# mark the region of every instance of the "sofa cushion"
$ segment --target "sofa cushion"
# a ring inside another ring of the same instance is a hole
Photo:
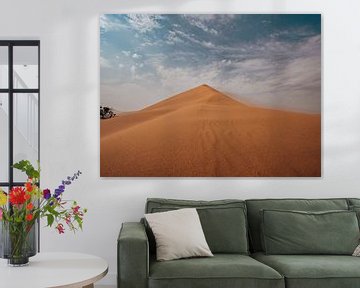
[[[346,210],[338,211],[311,212],[276,210],[262,210],[262,232],[264,248],[266,254],[325,254],[352,255],[359,242],[359,236],[360,236],[357,217],[355,212]]]
[[[286,288],[316,288],[320,287],[333,288],[356,288],[360,287],[360,258],[358,257],[337,255],[266,255],[263,253],[256,253],[251,256],[257,260],[273,268],[285,277]]]
[[[349,198],[347,199],[349,208],[350,211],[355,211],[357,215],[358,219],[359,229],[360,227],[360,199],[358,198]]]
[[[231,253],[248,254],[247,220],[247,216],[245,202],[240,200],[228,200],[206,201],[179,200],[163,199],[148,199],[146,207],[146,213],[150,213],[163,212],[171,210],[190,207],[193,208],[197,208],[204,234],[210,249],[213,253]],[[153,239],[149,230],[149,239]]]
[[[358,224],[360,228],[360,204],[359,206],[351,205],[349,208],[350,211],[354,211],[356,213],[358,220]]]
[[[360,206],[360,198],[348,198],[347,201],[348,201],[348,205],[351,206]]]
[[[172,261],[160,262],[153,260],[150,262],[149,283],[149,288],[185,288],[220,288],[248,287],[267,288],[285,288],[284,279],[277,271],[245,255],[225,254],[215,254],[214,257],[205,259],[201,258],[185,259]]]
[[[213,256],[206,241],[197,211],[195,208],[186,208],[177,210],[155,213],[145,214],[145,217],[155,237],[157,246],[156,255],[158,261],[172,260],[181,258],[198,257]]]
[[[247,220],[248,220],[249,228],[250,240],[252,251],[262,251],[260,227],[261,219],[260,210],[267,209],[291,210],[308,211],[317,211],[340,210],[348,210],[347,199],[255,199],[253,200],[246,200],[247,211],[248,215]]]

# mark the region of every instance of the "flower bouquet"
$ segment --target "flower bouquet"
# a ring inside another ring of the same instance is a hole
[[[26,174],[28,178],[23,187],[12,187],[7,195],[0,187],[0,224],[1,228],[0,249],[0,257],[8,259],[8,264],[16,266],[28,264],[29,257],[36,255],[36,237],[35,226],[39,218],[46,218],[47,226],[54,227],[60,235],[65,232],[66,226],[71,231],[82,229],[83,219],[86,209],[82,209],[74,200],[70,202],[63,199],[63,194],[67,186],[77,179],[81,175],[80,171],[62,181],[60,185],[52,192],[48,189],[41,190],[38,185],[40,178],[40,169],[35,169],[28,160],[23,160],[13,165],[13,167],[20,170]]]

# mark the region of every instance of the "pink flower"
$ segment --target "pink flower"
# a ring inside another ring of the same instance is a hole
[[[1,207],[0,209],[0,220],[2,220],[3,216],[3,212]]]
[[[66,223],[68,226],[71,222],[71,215],[69,214],[67,214],[65,218]]]
[[[80,206],[74,206],[76,207],[72,207],[73,213],[75,215],[79,214],[79,212]]]
[[[57,229],[59,234],[63,234],[65,230],[62,224],[60,222],[55,228]]]

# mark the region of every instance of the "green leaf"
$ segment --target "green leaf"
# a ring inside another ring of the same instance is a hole
[[[33,166],[30,161],[26,160],[22,160],[18,162],[14,164],[13,163],[13,168],[15,168],[25,173],[29,178],[36,179],[38,180],[40,177],[40,168],[36,169]]]
[[[50,214],[48,214],[47,217],[47,222],[48,226],[50,226],[51,227],[54,221],[54,216]]]
[[[48,212],[55,216],[56,217],[57,217],[61,214],[60,213],[56,211],[53,207],[49,206],[47,208]]]
[[[79,216],[75,216],[74,218],[76,222],[77,222],[80,229],[82,230],[82,226],[83,222],[81,218]]]

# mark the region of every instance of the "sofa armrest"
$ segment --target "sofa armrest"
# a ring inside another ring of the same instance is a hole
[[[144,225],[140,223],[136,223],[123,223],[119,235],[117,244],[118,260],[117,270],[118,276],[118,288],[146,288],[147,286],[149,270],[149,247],[148,240]]]

